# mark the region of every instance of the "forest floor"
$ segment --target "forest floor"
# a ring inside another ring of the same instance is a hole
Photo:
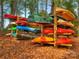
[[[13,38],[7,37],[0,37],[0,59],[79,59],[79,37],[73,37],[74,42],[72,47],[71,48],[61,47],[46,46],[38,45],[37,44],[35,45],[31,43],[31,40],[14,40]]]

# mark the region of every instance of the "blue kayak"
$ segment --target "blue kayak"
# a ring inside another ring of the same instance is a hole
[[[27,31],[33,32],[37,32],[37,29],[36,28],[32,28],[27,26],[16,26],[17,29]]]

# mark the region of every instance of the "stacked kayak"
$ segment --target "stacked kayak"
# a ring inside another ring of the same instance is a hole
[[[54,44],[54,40],[57,40],[55,39],[50,37],[44,36],[42,37],[38,37],[32,40],[33,43],[37,43],[48,44]],[[58,38],[58,39],[55,43],[56,45],[67,46],[72,46],[73,41],[71,40],[73,39],[67,38]]]
[[[68,26],[69,27],[74,27],[74,24],[71,22],[72,20],[71,21],[67,19],[63,18],[59,16],[57,16],[57,25],[62,25],[66,27]],[[53,18],[54,18],[54,16],[50,16]],[[61,16],[62,16],[62,15],[61,14]],[[53,20],[53,22],[54,22],[54,21]]]
[[[59,17],[60,16],[65,19],[70,21],[75,20],[75,16],[72,14],[74,13],[72,13],[68,10],[61,8],[57,7],[56,9],[56,13]]]
[[[58,25],[69,26],[70,27],[74,27],[74,25],[70,22],[68,20],[68,22],[61,19],[60,19],[57,21]]]
[[[39,26],[37,24],[33,23],[29,23],[27,18],[22,17],[13,15],[11,14],[5,14],[4,17],[5,18],[13,20],[10,24],[9,26],[9,30],[11,30],[11,34],[9,35],[13,35],[11,36],[15,37],[19,39],[20,38],[21,39],[28,38],[33,38],[37,36],[36,34],[35,36],[33,35],[37,33],[40,32],[39,29],[38,29],[34,27],[31,27],[34,26]],[[16,35],[16,33],[17,33],[17,34]],[[25,38],[23,38],[23,37],[24,37]],[[30,26],[30,25],[31,25],[31,26]]]
[[[50,37],[44,36],[42,37],[38,37],[32,40],[33,43],[45,43],[45,44],[49,42],[53,42],[54,40],[55,39]]]
[[[27,21],[29,19],[22,17],[17,16],[10,14],[4,14],[4,18],[10,19],[17,20],[18,17],[21,21],[22,20]]]
[[[70,29],[68,29],[58,28],[57,31],[58,34],[62,34],[66,35],[70,34],[70,35],[75,33],[75,31]],[[54,30],[52,29],[44,29],[43,32],[45,34],[49,34],[54,33]]]
[[[27,37],[34,38],[32,41],[34,43],[50,44],[54,45],[54,44],[58,46],[60,45],[63,46],[72,46],[73,41],[72,40],[71,38],[68,38],[68,36],[75,34],[75,31],[70,28],[73,28],[74,26],[75,25],[70,22],[74,20],[75,20],[75,16],[69,11],[65,9],[59,8],[57,6],[56,10],[57,20],[57,29],[56,34],[57,32],[57,38],[53,38],[54,30],[54,18],[53,14],[52,17],[48,17],[46,20],[46,18],[42,18],[42,17],[38,15],[34,15],[34,18],[30,18],[29,21],[27,18],[16,16],[9,14],[5,14],[4,16],[5,18],[14,19],[14,22],[10,23],[12,24],[12,27],[10,28],[12,31],[13,33],[12,34],[15,38],[17,36],[21,38],[21,37],[26,39]],[[15,27],[14,25],[15,23]],[[69,28],[66,28],[67,27]],[[64,37],[65,36],[67,37]]]
[[[38,30],[36,28],[32,28],[27,26],[16,26],[17,29],[26,31],[35,32]]]
[[[54,28],[53,28],[55,26],[51,25],[51,27],[49,27],[49,25],[47,27],[44,27],[44,29],[42,29],[42,33],[43,33],[43,35],[46,35],[46,36],[40,36],[40,37],[36,37],[35,39],[32,40],[33,43],[42,43],[42,44],[54,44],[58,46],[60,45],[60,46],[72,46],[72,43],[73,43],[73,39],[70,38],[68,38],[68,36],[75,34],[75,31],[70,28],[73,28],[74,27],[74,24],[71,23],[71,21],[75,20],[75,16],[71,12],[65,9],[59,8],[58,7],[56,8],[56,15],[57,15],[57,26],[58,26],[57,28],[57,31],[56,32],[57,32],[57,38],[54,38],[52,37],[51,36],[49,37],[50,33],[52,35],[54,34]],[[52,23],[54,23],[54,20],[52,20]],[[54,16],[52,15],[52,18],[54,18]],[[68,27],[67,29],[66,27]],[[61,26],[61,25],[63,25]],[[59,26],[60,26],[60,27]],[[47,28],[48,27],[48,28]],[[48,36],[47,36],[48,35]]]
[[[27,24],[27,22],[22,20],[17,20],[16,23],[18,25],[26,26]]]
[[[16,19],[18,17],[10,14],[6,14],[5,13],[4,18],[11,19]]]

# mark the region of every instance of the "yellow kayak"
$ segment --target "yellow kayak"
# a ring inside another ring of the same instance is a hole
[[[32,42],[37,43],[44,43],[53,42],[54,40],[55,39],[50,37],[44,36],[42,37],[38,37],[32,40]]]
[[[58,25],[62,25],[71,27],[75,27],[73,26],[75,25],[70,22],[65,21],[61,19],[60,19],[56,22],[58,22]]]

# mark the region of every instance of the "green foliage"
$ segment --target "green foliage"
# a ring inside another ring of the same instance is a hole
[[[47,14],[44,12],[43,13],[41,12],[38,14],[34,14],[33,17],[28,17],[32,19],[29,21],[34,22],[42,22],[51,23],[52,21],[52,17],[51,17]]]
[[[79,26],[79,21],[75,20],[73,21],[71,21],[76,27]]]
[[[47,12],[45,10],[41,10],[39,14],[40,16],[45,18],[47,16]]]
[[[76,15],[75,11],[74,11],[76,7],[73,3],[73,0],[68,0],[70,1],[63,1],[65,2],[61,5],[65,6],[63,7],[69,10],[76,16]]]
[[[64,1],[60,0],[55,0],[55,2],[54,2],[57,6],[58,7],[62,7],[62,2]]]
[[[70,21],[75,25],[74,28],[72,28],[76,33],[77,36],[79,36],[79,30],[78,25],[79,27],[79,21],[75,20],[74,21]]]
[[[38,0],[28,0],[27,4],[26,2],[27,7],[30,11],[30,14],[32,17],[35,11],[36,6],[38,2]]]
[[[75,9],[77,9],[78,6],[77,5],[75,5],[75,2],[79,2],[79,0],[55,0],[54,2],[55,2],[55,3],[57,7],[61,7],[71,11],[75,15],[75,17],[78,17],[76,12],[75,12]],[[51,7],[53,7],[52,5]],[[51,11],[53,11],[52,9]],[[53,5],[53,2],[52,2]],[[53,8],[52,8],[53,9]]]

